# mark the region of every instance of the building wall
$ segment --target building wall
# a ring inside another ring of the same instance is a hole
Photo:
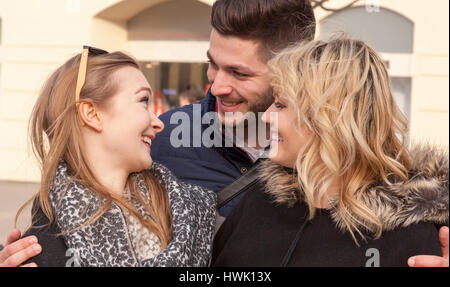
[[[177,40],[181,39],[188,40],[197,39],[208,40],[211,29],[210,23],[211,7],[195,0],[185,0],[181,1],[177,1],[163,2],[148,8],[136,15],[127,22],[128,35],[128,39],[138,40],[155,39],[173,39]],[[185,24],[181,25],[178,19],[182,19]]]
[[[70,57],[80,52],[81,44],[88,44],[110,50],[124,50],[132,53],[140,60],[179,61],[201,62],[206,60],[204,53],[209,45],[207,39],[196,39],[187,41],[164,39],[128,40],[128,21],[140,13],[167,0],[40,0],[16,0],[12,1],[0,0],[1,37],[0,48],[0,180],[29,181],[38,181],[39,172],[34,163],[31,153],[27,151],[26,136],[28,117],[40,88],[51,72]],[[445,0],[421,1],[393,0],[380,0],[380,5],[405,16],[414,23],[413,64],[411,103],[411,138],[416,139],[425,139],[449,146],[449,84],[448,80],[449,62],[448,10],[449,2]],[[316,14],[319,21],[331,13],[317,8]],[[331,0],[331,8],[334,4],[341,7],[350,0]],[[200,0],[203,4],[211,5],[215,0]]]
[[[0,0],[1,37],[0,48],[0,180],[27,181],[39,181],[39,171],[32,154],[27,147],[27,133],[28,119],[39,90],[52,71],[68,59],[81,51],[81,45],[86,44],[110,50],[123,50],[131,53],[141,60],[148,46],[147,41],[141,41],[145,45],[130,44],[128,40],[127,21],[139,13],[155,5],[170,1],[164,0],[94,0],[20,0],[10,1]],[[206,50],[209,42],[194,40],[184,54],[179,53],[159,60],[184,61],[189,58],[189,51],[195,51],[195,61],[206,61],[206,56],[201,57],[198,51]],[[157,54],[162,51],[166,51],[169,44],[160,41],[156,47],[152,47],[152,53]],[[201,0],[202,5],[212,5],[213,0]]]
[[[66,11],[65,1],[49,0],[51,1],[0,1],[0,16],[2,20],[2,52],[0,82],[0,132],[1,136],[0,145],[0,179],[7,180],[22,180],[29,181],[38,179],[38,174],[26,149],[26,133],[28,117],[39,89],[49,73],[65,60],[76,53],[78,47],[78,43],[87,42],[89,35],[83,32],[89,30],[89,24],[86,20],[86,16],[79,13],[70,13]],[[37,14],[36,11],[43,11]]]
[[[378,3],[380,7],[391,10],[402,15],[414,23],[412,63],[412,75],[410,127],[410,140],[415,141],[426,141],[448,147],[449,143],[449,1],[445,0],[421,1],[393,0],[372,0],[371,3]],[[316,17],[319,22],[329,16],[331,12],[316,8]],[[344,7],[350,0],[331,1],[327,8],[333,8]],[[360,1],[359,6],[365,6],[366,1]],[[370,6],[369,10],[376,12],[376,7]]]

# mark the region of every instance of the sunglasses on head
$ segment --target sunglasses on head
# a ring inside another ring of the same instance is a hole
[[[107,54],[108,54],[108,52],[104,50],[98,48],[87,46],[83,46],[83,49],[81,55],[80,63],[77,80],[76,91],[75,100],[76,98],[76,109],[78,114],[78,112],[80,92],[84,85],[86,76],[87,65],[88,55],[95,56]],[[85,124],[80,115],[80,120],[83,127]]]

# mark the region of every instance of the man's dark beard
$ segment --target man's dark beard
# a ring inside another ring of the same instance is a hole
[[[236,138],[235,135],[237,126],[240,126],[247,130],[246,133],[248,133],[248,127],[256,125],[256,130],[258,130],[258,124],[265,124],[257,117],[268,109],[272,104],[274,100],[273,89],[270,87],[266,92],[261,95],[255,103],[249,106],[248,113],[253,113],[254,115],[255,122],[245,119],[236,126],[234,124],[232,127],[223,125],[222,128],[226,130],[228,134],[233,134],[234,138]]]
[[[259,111],[260,112],[264,112],[271,106],[274,101],[273,89],[270,86],[269,88],[265,93],[260,96],[256,102],[250,105],[249,103],[249,112],[253,112],[257,117]]]
[[[252,113],[253,112],[258,123],[258,113],[262,113],[266,111],[272,104],[274,102],[274,98],[273,91],[272,87],[268,87],[270,88],[264,93],[260,96],[256,102],[250,105],[250,102],[249,104],[249,108],[248,112]],[[244,127],[248,127],[248,121],[244,121]]]

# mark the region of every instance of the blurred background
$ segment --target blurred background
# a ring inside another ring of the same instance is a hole
[[[155,93],[155,111],[158,115],[178,106],[200,100],[208,87],[206,54],[209,44],[211,6],[215,0],[0,0],[0,243],[4,242],[8,233],[12,230],[14,216],[20,206],[38,190],[39,172],[32,155],[27,146],[27,130],[28,118],[42,84],[52,71],[72,56],[81,52],[82,45],[89,45],[110,51],[121,50],[129,53],[137,59]],[[317,37],[326,38],[338,31],[344,31],[354,38],[365,40],[379,51],[389,67],[395,98],[408,119],[410,126],[409,139],[415,141],[426,141],[441,145],[448,149],[449,141],[449,0],[317,0],[312,2],[318,24]],[[19,227],[24,230],[29,222],[29,210],[20,221]]]

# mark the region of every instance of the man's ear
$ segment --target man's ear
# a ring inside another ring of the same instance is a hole
[[[83,101],[79,103],[78,112],[81,119],[85,124],[87,126],[93,129],[94,131],[101,132],[103,128],[103,126],[101,118],[96,107],[92,102],[87,101]]]

